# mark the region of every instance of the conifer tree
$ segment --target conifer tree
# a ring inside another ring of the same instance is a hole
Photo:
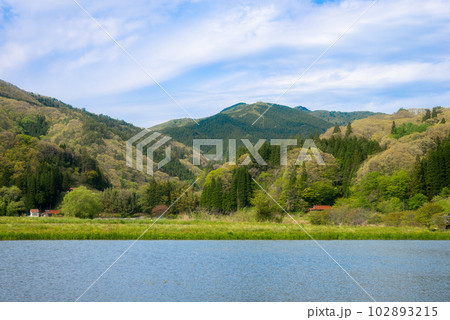
[[[424,122],[429,119],[431,118],[431,113],[429,109],[426,109],[425,112],[425,114],[422,118],[422,122]]]
[[[345,137],[349,137],[353,131],[352,130],[351,123],[349,122],[346,128]]]
[[[431,114],[431,118],[436,118],[437,116],[437,108],[435,108],[437,107],[433,108]]]
[[[339,125],[336,125],[333,130],[333,134],[337,133],[341,133],[341,130]]]

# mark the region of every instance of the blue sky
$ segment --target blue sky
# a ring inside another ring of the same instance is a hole
[[[367,0],[329,1],[200,1],[167,0],[161,1],[78,0],[145,68],[195,119],[211,115],[237,102],[277,102],[290,106],[302,105],[309,108],[347,111],[362,110],[393,112],[402,107],[417,107],[450,106],[450,3],[446,1],[399,0],[395,1],[380,0],[280,99],[281,94],[295,82],[306,68],[351,25],[372,2]],[[72,0],[0,0],[0,78],[25,89],[58,98],[77,107],[125,120],[140,126],[149,126],[172,119],[188,117],[165,93],[120,50]]]

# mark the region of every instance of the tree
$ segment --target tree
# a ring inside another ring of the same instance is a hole
[[[425,112],[425,114],[422,118],[422,122],[424,122],[429,119],[431,118],[431,111],[428,109],[426,109]]]
[[[394,173],[387,181],[387,185],[385,188],[385,195],[390,198],[391,197],[395,197],[401,200],[406,200],[409,194],[410,184],[411,180],[407,172],[403,170],[401,170]]]
[[[446,122],[445,118],[441,118],[443,119],[439,122],[442,124],[445,124]]]
[[[303,198],[307,201],[312,205],[316,204],[329,205],[333,205],[338,193],[337,188],[333,186],[330,182],[324,181],[318,181],[311,184],[310,187],[304,189],[302,193]]]
[[[436,138],[436,147],[428,151],[428,152],[421,161],[418,157],[416,160],[415,169],[413,173],[413,192],[416,193],[420,192],[426,195],[430,199],[439,194],[442,188],[450,186],[450,136],[442,140]]]
[[[257,219],[260,221],[272,221],[281,222],[285,214],[283,210],[262,190],[257,190],[254,197],[251,202],[255,206],[257,214]]]
[[[436,118],[437,116],[437,108],[436,107],[432,109],[431,116],[432,118]]]
[[[61,211],[69,216],[72,216],[80,218],[88,218],[92,219],[100,213],[102,209],[102,205],[100,200],[99,195],[89,190],[85,187],[80,187],[65,195],[62,204]]]
[[[229,197],[230,205],[229,205],[231,209],[237,209],[246,207],[250,205],[250,201],[252,197],[253,193],[253,183],[249,172],[248,171],[247,167],[241,166],[234,170],[231,182],[230,195]]]
[[[349,137],[352,133],[353,132],[352,127],[350,122],[349,122],[346,128],[345,137]]]
[[[341,133],[341,130],[339,125],[336,125],[333,130],[333,134],[337,133]]]
[[[394,120],[392,123],[391,132],[391,134],[394,134],[396,130],[396,125]]]
[[[422,193],[418,193],[409,198],[408,203],[408,205],[409,209],[414,210],[418,209],[420,207],[428,201],[428,198],[424,195]]]
[[[432,223],[432,217],[435,215],[443,212],[443,207],[437,204],[433,203],[429,203],[424,205],[417,210],[415,220],[419,223],[428,228],[430,228]]]

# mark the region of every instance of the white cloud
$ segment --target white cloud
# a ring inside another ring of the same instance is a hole
[[[214,113],[225,105],[247,99],[275,101],[285,89],[291,85],[311,62],[326,48],[370,5],[370,1],[352,0],[316,5],[306,1],[247,1],[243,5],[227,2],[149,1],[139,0],[130,5],[120,0],[90,2],[80,1],[131,54],[159,81],[170,88],[170,92],[195,115],[202,116]],[[416,83],[434,83],[445,92],[430,93],[434,100],[447,98],[449,68],[450,7],[446,1],[385,1],[377,3],[282,99],[282,103],[302,104],[307,95],[311,105],[346,105],[349,98],[353,99],[355,107],[379,104],[379,108],[392,109],[392,102],[415,104],[423,101],[423,92],[404,100],[405,93],[399,91],[397,97],[381,91]],[[11,81],[30,90],[58,97],[69,102],[97,100],[104,96],[124,97],[154,84],[72,1],[45,0],[41,2],[8,0],[6,4],[10,6],[14,16],[8,20],[0,18],[0,78]],[[162,102],[151,95],[142,94],[142,101],[133,105],[156,105],[172,103],[169,98]],[[139,119],[130,107],[127,120]],[[182,110],[166,117],[185,116]],[[327,100],[325,96],[336,99],[335,104]]]

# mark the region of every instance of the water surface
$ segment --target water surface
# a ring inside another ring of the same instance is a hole
[[[79,301],[370,301],[368,296],[312,241],[139,241]],[[1,241],[0,246],[0,301],[73,301],[130,245],[132,241]],[[320,241],[323,247],[378,301],[450,301],[450,241],[376,241]]]

